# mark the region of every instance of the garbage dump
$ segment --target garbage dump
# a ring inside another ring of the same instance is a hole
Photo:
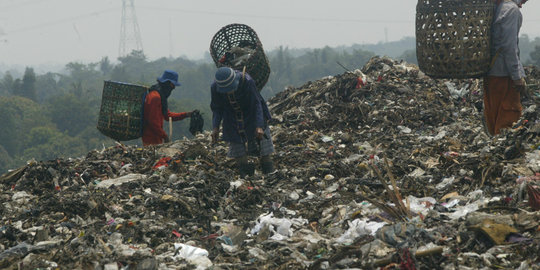
[[[485,135],[483,123],[481,80],[435,80],[426,76],[415,66],[388,58],[374,57],[361,69],[309,82],[299,87],[286,89],[268,101],[274,117],[271,123],[276,151],[274,158],[278,170],[272,174],[239,178],[226,154],[227,146],[221,142],[212,146],[209,132],[154,147],[143,148],[121,145],[92,151],[82,157],[29,163],[0,177],[0,268],[11,269],[339,269],[540,269],[540,117],[538,85],[540,70],[527,67],[527,82],[533,95],[532,100],[523,101],[523,116],[514,126],[493,137]]]

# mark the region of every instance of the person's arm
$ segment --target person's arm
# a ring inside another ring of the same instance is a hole
[[[168,111],[168,117],[171,117],[172,119],[172,121],[179,121],[191,116],[191,112],[184,112],[176,113]],[[168,121],[168,119],[165,120]]]
[[[519,57],[518,37],[519,31],[519,21],[521,17],[520,11],[516,8],[517,9],[512,9],[505,15],[504,19],[500,22],[501,28],[502,40],[500,56],[503,57],[506,68],[509,73],[512,80],[517,81],[525,76],[520,72],[521,68],[521,63]]]
[[[147,95],[148,103],[148,107],[145,108],[145,115],[147,118],[148,124],[147,128],[151,130],[151,133],[155,134],[161,138],[165,140],[167,137],[167,133],[162,129],[163,119],[162,110],[161,99],[159,95]]]

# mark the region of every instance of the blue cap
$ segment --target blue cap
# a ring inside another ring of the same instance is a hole
[[[216,72],[215,76],[215,80],[217,88],[217,91],[221,93],[227,93],[236,91],[238,87],[240,80],[240,76],[237,76],[236,72],[231,68],[229,67],[220,67]]]
[[[178,82],[178,73],[174,71],[170,70],[165,70],[161,77],[158,77],[157,80],[162,83],[166,82],[164,81],[169,81],[173,83],[174,85],[178,86],[182,85]]]

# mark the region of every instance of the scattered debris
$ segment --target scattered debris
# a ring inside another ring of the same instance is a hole
[[[374,57],[362,69],[325,78],[283,91],[268,102],[275,118],[271,122],[276,150],[275,157],[277,172],[267,176],[260,174],[242,179],[234,171],[233,162],[226,158],[227,146],[222,143],[211,145],[210,134],[205,132],[190,140],[182,140],[147,148],[120,145],[90,152],[85,157],[34,162],[0,177],[0,268],[13,269],[298,269],[374,268],[397,269],[479,269],[483,268],[536,269],[540,268],[540,213],[538,209],[538,186],[540,182],[540,93],[532,88],[534,100],[524,101],[524,117],[512,128],[492,138],[483,132],[481,82],[477,80],[434,80],[427,77],[415,66],[385,58]],[[539,69],[527,68],[528,84],[539,85]]]

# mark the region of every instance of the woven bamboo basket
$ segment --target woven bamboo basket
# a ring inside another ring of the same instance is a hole
[[[147,91],[147,87],[132,84],[110,81],[105,81],[103,90],[101,106],[98,120],[97,129],[106,136],[118,141],[126,141],[139,138],[142,134],[142,110],[144,93]]]
[[[247,25],[241,24],[230,24],[220,29],[214,36],[211,42],[210,49],[210,53],[217,67],[228,66],[237,70],[241,70],[245,67],[248,74],[255,80],[257,88],[260,92],[267,82],[270,74],[270,67],[269,62],[264,52],[263,47],[255,31]],[[239,51],[245,53],[241,57],[238,54]],[[245,61],[235,61],[241,58],[245,58]]]
[[[453,78],[457,79],[468,78],[477,78],[483,76],[489,71],[491,58],[490,52],[491,34],[491,24],[493,19],[494,5],[493,0],[419,0],[416,9],[416,50],[419,67],[426,75],[436,78]]]

